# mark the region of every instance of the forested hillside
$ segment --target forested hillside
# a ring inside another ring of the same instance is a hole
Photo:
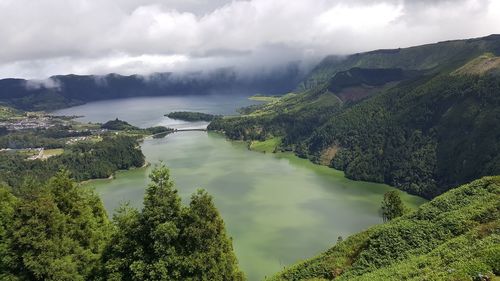
[[[14,188],[0,185],[0,280],[164,280],[245,280],[238,268],[231,241],[226,235],[224,223],[213,203],[211,196],[201,190],[192,195],[189,206],[183,206],[166,167],[159,167],[150,174],[151,181],[146,190],[143,209],[139,211],[124,205],[117,212],[110,222],[98,196],[89,190],[78,186],[64,171],[45,182],[26,180],[21,186]]]
[[[485,50],[494,51],[500,48],[500,36],[491,36],[481,39],[449,42],[403,49],[393,52],[370,53],[355,55],[371,67],[392,67],[363,69],[359,68],[337,72],[325,83],[298,94],[289,95],[276,102],[252,109],[243,117],[218,119],[210,124],[209,129],[223,131],[230,139],[261,140],[280,137],[282,141],[279,148],[283,150],[291,150],[300,156],[345,171],[347,178],[387,183],[411,193],[431,198],[457,185],[488,175],[500,174],[500,79],[498,72],[497,56],[492,53],[482,54],[465,61],[468,55]],[[447,48],[456,55],[450,61],[439,59],[431,70],[404,70],[414,58],[406,58],[404,54],[423,54],[417,61],[421,62],[440,54]],[[344,63],[352,59],[347,58]]]
[[[28,161],[25,156],[18,153],[14,153],[2,152],[0,159],[0,183],[3,182],[13,187],[19,187],[30,177],[38,181],[46,181],[62,169],[67,170],[72,178],[81,181],[90,179],[110,177],[117,170],[143,166],[145,162],[144,157],[135,138],[124,136],[119,136],[115,137],[106,137],[101,141],[95,143],[91,142],[82,142],[71,145],[65,146],[65,152],[60,155],[54,156],[45,160],[39,159]]]
[[[337,73],[341,71],[345,71],[355,67],[360,68],[384,69],[399,68],[404,70],[423,71],[435,73],[459,66],[476,57],[484,53],[490,52],[500,56],[500,35],[496,34],[485,37],[463,40],[458,40],[448,41],[407,48],[377,50],[369,52],[350,55],[346,57],[336,56],[328,56],[314,68],[305,80],[299,84],[299,90],[313,88],[326,82]]]

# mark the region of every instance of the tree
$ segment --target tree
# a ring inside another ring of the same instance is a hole
[[[16,277],[21,280],[90,280],[94,278],[99,266],[99,260],[110,233],[109,224],[106,213],[98,197],[88,190],[80,188],[69,178],[68,173],[60,172],[46,184],[26,183],[30,186],[20,189],[25,191],[14,206],[14,213],[11,226],[7,233],[8,237],[8,258],[10,262],[3,268],[1,273],[6,279]]]
[[[211,196],[205,190],[198,190],[191,198],[189,209],[185,217],[185,227],[182,237],[183,249],[186,254],[183,270],[183,277],[190,280],[244,280],[244,276],[239,270],[237,264],[237,260],[233,252],[232,241],[227,237],[223,220],[220,215],[214,204]]]
[[[12,195],[8,187],[4,186],[0,183],[0,248],[0,280],[8,280],[12,277],[7,273],[8,271],[9,265],[12,261],[12,255],[9,250],[11,243],[11,236],[8,234],[12,227],[14,217],[15,207],[18,201],[16,197]]]
[[[384,222],[389,221],[402,215],[403,215],[404,211],[404,205],[397,191],[389,191],[384,194],[384,200],[383,198],[381,209]]]
[[[151,182],[146,191],[142,213],[140,217],[140,226],[142,230],[142,234],[145,239],[143,245],[146,257],[144,265],[146,269],[145,276],[149,275],[148,280],[166,280],[164,279],[176,280],[180,279],[178,252],[179,244],[178,237],[180,230],[181,217],[183,210],[181,204],[181,200],[170,178],[169,170],[163,165],[162,165],[152,171],[150,175]],[[142,268],[144,266],[139,264]]]
[[[133,270],[138,268],[131,265],[136,261],[139,261],[144,258],[144,252],[141,243],[141,231],[139,219],[140,215],[138,210],[129,206],[128,203],[119,207],[113,216],[114,231],[109,243],[104,252],[102,258],[102,266],[101,275],[103,280],[120,281],[133,280],[137,280],[141,279],[141,274]]]
[[[103,279],[108,280],[223,280],[244,280],[243,274],[239,270],[230,239],[226,235],[224,224],[210,196],[204,191],[199,191],[192,196],[190,206],[186,207],[181,204],[181,200],[170,178],[169,170],[162,164],[153,170],[150,176],[151,182],[147,187],[144,202],[144,207],[141,212],[127,206],[121,207],[113,219],[115,226],[115,232],[103,256]]]

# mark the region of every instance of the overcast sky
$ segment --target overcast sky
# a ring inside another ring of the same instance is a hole
[[[44,78],[56,74],[102,74],[112,72],[124,74],[170,71],[177,72],[233,66],[237,68],[255,71],[285,64],[289,61],[313,62],[328,54],[346,54],[380,48],[397,48],[451,39],[478,37],[500,32],[500,0],[255,0],[241,1],[217,0],[0,0],[0,77]]]

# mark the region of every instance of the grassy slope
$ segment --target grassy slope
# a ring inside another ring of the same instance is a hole
[[[208,127],[209,130],[223,131],[230,138],[236,140],[256,140],[263,141],[267,139],[286,135],[286,132],[299,132],[302,134],[304,130],[311,133],[315,125],[322,123],[333,113],[341,109],[341,101],[337,96],[323,88],[315,88],[299,94],[289,94],[275,101],[254,107],[246,115],[235,117],[227,117],[214,120]]]
[[[352,236],[336,245],[321,255],[288,268],[270,279],[274,281],[283,280],[312,280],[316,278],[322,279],[351,280],[467,280],[483,275],[500,275],[500,176],[480,179],[452,190],[423,205],[417,210],[383,225],[375,226],[363,232]]]
[[[21,115],[21,112],[12,108],[6,106],[0,105],[0,120],[5,120],[10,118],[17,117]]]
[[[277,137],[273,138],[271,138],[264,141],[251,141],[249,147],[252,150],[265,153],[271,153],[275,151],[281,142],[281,138]]]

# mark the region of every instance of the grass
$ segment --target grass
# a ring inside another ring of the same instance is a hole
[[[269,96],[257,94],[248,98],[251,100],[258,101],[269,103],[277,101],[282,97],[280,96]]]
[[[271,153],[275,151],[275,150],[281,142],[281,138],[280,137],[276,137],[263,141],[253,141],[251,142],[249,147],[251,150],[266,153]]]
[[[58,155],[62,154],[64,151],[64,149],[45,149],[43,153],[43,158],[47,158]]]
[[[28,157],[33,156],[38,154],[38,150],[32,149],[20,149],[22,150],[17,150],[17,154],[18,153],[23,156],[26,157]]]
[[[452,73],[456,75],[471,74],[476,74],[481,75],[487,73],[500,73],[500,58],[491,53],[486,53],[472,60]]]
[[[19,113],[15,110],[9,107],[4,106],[0,105],[0,119],[7,119],[20,116],[19,115]]]

